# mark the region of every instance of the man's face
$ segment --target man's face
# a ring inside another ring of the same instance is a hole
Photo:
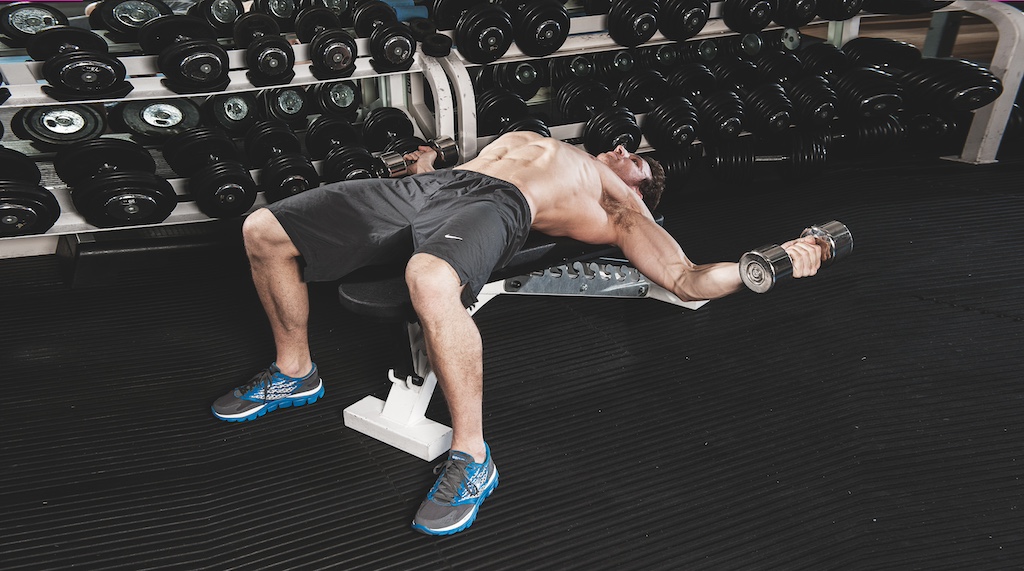
[[[642,157],[627,150],[620,145],[611,151],[597,155],[596,159],[605,164],[629,186],[636,187],[644,180],[652,177],[650,165]]]

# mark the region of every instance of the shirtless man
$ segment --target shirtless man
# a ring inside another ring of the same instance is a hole
[[[742,285],[737,263],[693,264],[666,230],[656,224],[644,199],[653,207],[660,198],[664,177],[660,166],[620,147],[595,157],[566,143],[530,132],[514,132],[499,137],[473,159],[453,169],[433,171],[434,152],[425,146],[408,156],[414,175],[398,179],[352,181],[315,188],[252,213],[244,223],[243,233],[257,291],[269,318],[277,349],[277,360],[269,369],[213,403],[214,416],[227,421],[252,420],[274,409],[311,403],[323,395],[323,385],[310,354],[307,335],[308,295],[304,281],[335,280],[359,267],[399,256],[409,259],[405,272],[411,299],[422,326],[430,360],[446,398],[452,416],[452,449],[437,481],[416,513],[412,527],[427,534],[446,535],[465,529],[474,521],[479,506],[497,485],[498,476],[482,431],[483,366],[481,337],[467,309],[494,269],[499,268],[519,249],[531,229],[588,243],[617,245],[639,272],[684,300],[716,299],[739,290]],[[783,244],[793,260],[793,277],[815,275],[823,253],[810,237]]]

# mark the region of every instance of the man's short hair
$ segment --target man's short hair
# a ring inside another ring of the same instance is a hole
[[[651,168],[652,176],[640,182],[638,188],[647,207],[653,212],[659,203],[664,190],[666,177],[664,168],[658,161],[651,157],[647,156],[642,156]]]

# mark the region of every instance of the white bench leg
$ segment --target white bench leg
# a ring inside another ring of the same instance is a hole
[[[427,356],[421,328],[418,324],[409,324],[410,344],[414,368],[422,383],[417,384],[416,379],[409,377],[404,379],[396,377],[393,369],[388,372],[392,384],[386,401],[372,396],[365,397],[344,410],[344,425],[427,461],[433,460],[451,447],[452,428],[426,418],[425,413],[437,383],[437,378],[430,366]]]

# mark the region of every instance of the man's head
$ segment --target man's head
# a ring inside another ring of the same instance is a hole
[[[657,206],[664,190],[665,174],[663,167],[655,159],[641,156],[630,152],[620,145],[611,151],[599,154],[596,158],[605,164],[629,186],[637,192],[651,211]]]

